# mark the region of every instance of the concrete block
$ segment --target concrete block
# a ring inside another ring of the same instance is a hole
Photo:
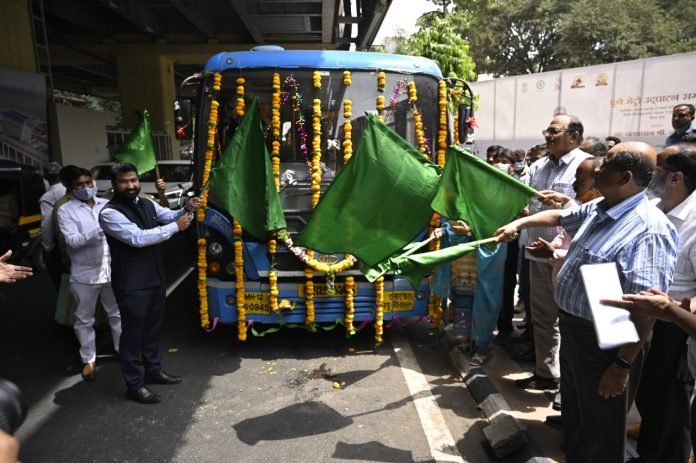
[[[503,458],[510,455],[526,446],[528,442],[527,436],[524,427],[512,416],[505,413],[500,413],[490,421],[491,424],[483,429],[483,433],[497,458]]]

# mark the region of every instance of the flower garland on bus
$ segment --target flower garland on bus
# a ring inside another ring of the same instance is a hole
[[[238,118],[242,118],[245,112],[244,87],[245,80],[242,76],[236,79],[237,86],[236,93],[237,97],[236,102],[235,112]]]
[[[447,108],[448,104],[447,87],[445,80],[441,80],[438,84],[438,95],[439,117],[438,145],[437,156],[437,164],[442,168],[444,168],[446,159],[445,160],[447,144]]]
[[[234,250],[234,259],[235,275],[236,279],[235,283],[237,308],[238,338],[241,341],[245,341],[247,337],[246,310],[245,299],[243,250],[241,238],[242,238],[242,228],[239,222],[233,218]]]
[[[350,255],[339,262],[334,264],[327,264],[319,261],[313,258],[313,255],[310,256],[310,251],[295,246],[289,234],[285,229],[278,232],[278,237],[291,252],[301,261],[313,270],[317,272],[329,274],[335,274],[340,273],[349,269],[358,261],[354,256]]]
[[[415,81],[408,81],[408,99],[412,109],[414,124],[415,126],[416,138],[420,152],[427,156],[427,149],[425,143],[425,132],[424,132],[422,119],[416,105],[417,99],[417,91]]]
[[[344,165],[348,163],[352,156],[353,151],[352,144],[352,125],[351,121],[352,113],[352,101],[347,99],[344,102],[344,139],[343,143],[344,153]]]
[[[441,298],[436,297],[432,290],[432,282],[430,281],[432,277],[429,277],[429,286],[431,287],[428,305],[427,312],[428,310],[428,317],[431,322],[436,330],[440,330],[439,329],[441,325],[442,317]]]
[[[208,122],[208,137],[202,176],[202,185],[207,185],[210,175],[214,153],[216,131],[217,127],[219,102],[216,100],[217,94],[221,89],[222,77],[221,73],[214,73],[211,98],[210,111]],[[198,248],[198,258],[197,262],[198,272],[199,310],[201,326],[205,329],[209,328],[210,324],[208,308],[207,281],[207,241],[203,236],[197,240]],[[204,223],[208,196],[208,189],[204,187],[201,192],[201,204],[197,211],[197,219],[200,223]]]
[[[244,342],[247,338],[246,309],[244,278],[244,264],[242,240],[242,235],[243,231],[240,223],[235,219],[233,219],[234,255],[234,260],[236,283],[235,282],[236,292],[237,311],[238,333],[238,339]],[[245,115],[244,98],[244,78],[240,77],[235,81],[238,85],[237,90],[237,116],[241,118]]]
[[[384,122],[384,117],[383,113],[385,102],[385,98],[383,94],[386,84],[386,75],[383,71],[377,72],[377,90],[381,94],[377,96],[376,101],[377,117],[380,121]]]
[[[320,193],[322,177],[321,164],[321,156],[322,152],[321,147],[321,100],[317,98],[313,100],[313,131],[312,152],[313,154],[311,164],[311,180],[312,202],[312,207],[316,208],[320,198]]]
[[[394,114],[397,110],[397,107],[400,95],[405,93],[405,90],[407,86],[407,79],[404,78],[397,81],[393,89],[392,95],[390,99],[390,104],[391,110]]]
[[[314,331],[315,314],[314,291],[313,272],[311,268],[307,267],[305,270],[305,276],[307,280],[305,284],[305,294],[306,316],[305,323],[310,329],[310,331]],[[307,249],[306,253],[310,260],[314,258],[314,251]]]
[[[375,340],[377,345],[380,345],[383,341],[383,320],[384,312],[383,314],[384,292],[384,277],[382,275],[374,281],[375,292]]]
[[[280,100],[281,96],[280,93],[281,83],[279,73],[273,73],[272,80],[272,114],[271,127],[272,143],[271,156],[274,181],[277,191],[280,191],[280,159],[279,155],[280,149]],[[279,292],[277,282],[277,273],[275,270],[275,261],[274,257],[277,250],[277,243],[275,238],[271,238],[267,244],[267,250],[270,257],[269,282],[269,301],[271,310],[275,313],[280,313],[278,301]]]
[[[354,277],[350,276],[346,276],[344,284],[345,290],[345,301],[346,309],[344,321],[346,332],[349,336],[355,335],[356,331],[353,323],[354,321],[354,304],[355,286],[355,282]]]

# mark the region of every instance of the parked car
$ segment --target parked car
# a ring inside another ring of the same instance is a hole
[[[161,177],[167,184],[167,188],[165,194],[171,209],[176,209],[182,207],[188,197],[193,196],[193,164],[191,160],[162,160],[158,162],[159,173]],[[99,169],[97,173],[96,182],[98,190],[98,195],[104,197],[110,197],[112,192],[110,169],[114,162],[104,162],[93,166]],[[159,198],[155,183],[156,179],[156,171],[152,170],[139,176],[141,185],[141,192],[149,196],[159,203]]]

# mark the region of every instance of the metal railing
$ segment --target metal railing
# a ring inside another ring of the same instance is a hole
[[[19,142],[13,138],[2,135],[0,135],[0,158],[14,161],[21,164],[26,164],[39,167],[48,162],[48,157],[44,154],[33,149],[31,147]]]
[[[160,160],[169,160],[173,159],[173,153],[171,139],[169,135],[165,132],[152,132],[152,134],[156,157]],[[112,160],[116,150],[125,140],[131,133],[131,131],[127,130],[107,127],[106,131],[107,133],[108,146]]]

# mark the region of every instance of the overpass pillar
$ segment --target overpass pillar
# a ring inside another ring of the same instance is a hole
[[[30,0],[14,0],[12,1],[0,1],[0,47],[0,64],[30,72],[37,72],[37,66],[34,48],[34,40],[31,23],[32,19],[31,14]]]
[[[143,54],[136,53],[117,56],[118,77],[124,127],[131,129],[135,128],[138,122],[137,112],[147,109],[151,117],[151,130],[156,131],[165,131],[170,137],[172,149],[172,156],[175,160],[180,158],[179,142],[175,139],[174,114],[174,101],[176,97],[176,93],[173,62],[165,56],[154,54]]]

